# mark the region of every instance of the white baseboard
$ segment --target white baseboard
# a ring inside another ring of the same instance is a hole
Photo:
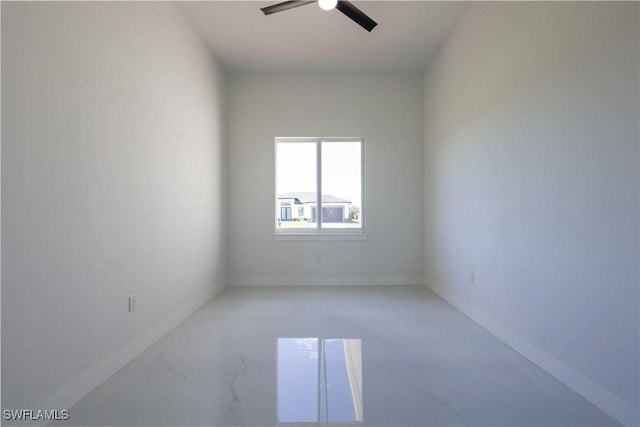
[[[422,277],[282,277],[266,278],[263,277],[259,278],[233,278],[229,280],[230,286],[381,286],[390,285],[397,286],[424,285],[424,281]]]
[[[137,356],[191,315],[209,301],[225,287],[218,286],[191,301],[160,322],[151,329],[110,355],[103,361],[90,368],[77,378],[51,395],[35,408],[42,409],[62,408],[68,409],[80,400]],[[15,425],[47,425],[47,420],[24,423],[15,423]]]
[[[574,369],[570,367],[524,339],[500,322],[490,317],[471,306],[462,302],[455,296],[442,287],[425,280],[424,285],[450,304],[518,352],[564,384],[626,426],[630,427],[639,425],[640,413],[639,408],[621,398]]]

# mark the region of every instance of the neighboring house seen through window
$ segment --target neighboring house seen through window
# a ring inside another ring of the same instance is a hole
[[[363,220],[364,216],[363,199],[364,144],[363,138],[276,138],[276,195],[275,208],[276,232],[289,233],[302,233],[329,231],[334,232],[360,232],[364,231]]]

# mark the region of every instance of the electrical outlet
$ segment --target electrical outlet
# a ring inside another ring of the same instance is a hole
[[[129,296],[129,312],[132,312],[137,310],[137,294],[134,294]]]
[[[469,282],[470,284],[474,284],[475,282],[475,272],[472,272],[469,277]]]

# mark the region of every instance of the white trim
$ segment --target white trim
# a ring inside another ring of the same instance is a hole
[[[229,279],[229,285],[241,287],[246,286],[254,286],[258,287],[263,286],[385,286],[389,285],[396,286],[411,286],[424,285],[423,277],[280,277],[264,278],[235,278]]]
[[[632,404],[626,401],[592,380],[531,343],[500,322],[469,305],[462,302],[453,294],[449,292],[443,287],[437,285],[425,279],[424,285],[457,309],[545,371],[611,416],[627,426],[638,426],[640,417],[640,409]]]
[[[314,228],[313,232],[278,232],[273,234],[274,240],[304,240],[308,241],[313,240],[331,240],[336,241],[359,240],[368,240],[368,234],[364,233],[360,230],[355,230],[347,232],[317,232]]]
[[[324,141],[320,138],[316,143],[316,232],[322,232],[322,228],[321,226],[324,221],[324,213],[323,192],[322,183],[323,185],[322,174],[322,146]],[[277,228],[275,232],[279,232]]]
[[[126,365],[133,359],[169,332],[217,295],[224,287],[218,286],[196,298],[161,321],[149,330],[110,355],[106,359],[91,367],[78,377],[55,392],[41,403],[34,408],[40,409],[49,409],[53,408],[66,409],[70,408],[98,386]],[[48,421],[29,421],[28,425],[47,425]]]

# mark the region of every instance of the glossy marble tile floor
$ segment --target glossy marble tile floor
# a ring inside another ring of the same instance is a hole
[[[536,366],[423,287],[352,287],[292,288],[277,287],[271,288],[228,288],[71,408],[68,425],[153,425],[260,426],[293,425],[432,426],[608,426],[620,424]]]

